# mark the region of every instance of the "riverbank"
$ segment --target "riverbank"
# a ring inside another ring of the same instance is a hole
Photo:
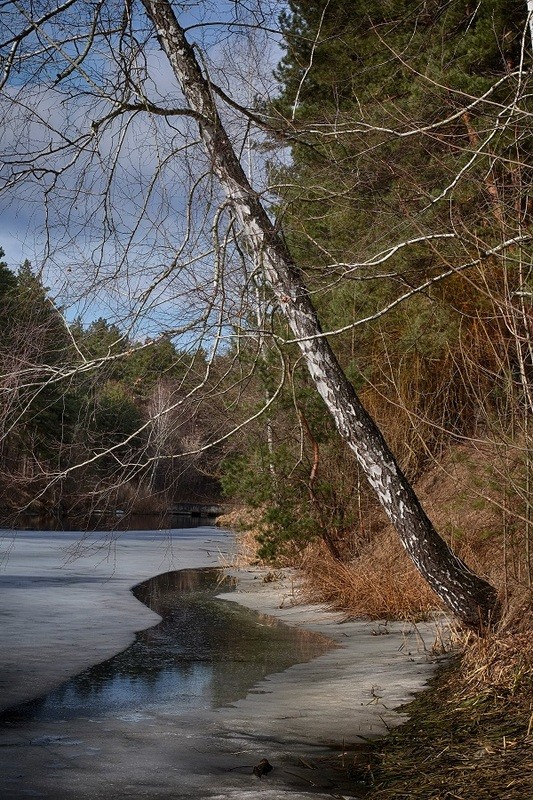
[[[533,685],[532,650],[525,616],[522,627],[524,632],[501,632],[487,636],[486,640],[472,640],[461,656],[457,654],[444,659],[426,686],[417,693],[415,699],[396,708],[392,719],[384,719],[386,728],[378,739],[356,746],[348,746],[342,754],[319,758],[312,764],[316,773],[334,771],[348,785],[358,785],[358,797],[362,793],[371,800],[491,800],[498,798],[517,800],[533,796]],[[292,605],[290,590],[286,586],[286,594],[281,593],[281,604]],[[445,642],[439,636],[435,641],[438,650]],[[343,720],[339,721],[339,731],[343,731]],[[380,634],[381,622],[374,633]]]
[[[371,796],[372,800],[399,800],[404,797],[413,800],[493,800],[497,798],[516,800],[533,797],[533,717],[532,713],[533,681],[531,674],[524,676],[514,691],[500,692],[496,690],[460,695],[464,675],[458,658],[431,680],[429,687],[403,710],[410,715],[407,721],[372,749],[375,783]]]
[[[348,749],[384,735],[407,717],[396,711],[426,685],[443,656],[443,638],[446,628],[432,621],[416,623],[358,620],[346,620],[343,614],[330,611],[323,605],[301,603],[298,587],[298,574],[291,570],[268,571],[257,567],[234,571],[238,581],[236,592],[220,597],[278,619],[285,623],[329,637],[337,644],[337,648],[310,663],[296,666],[278,676],[271,676],[254,690],[254,696],[237,705],[253,720],[259,712],[264,733],[274,736],[281,726],[296,740],[332,745],[340,752],[344,744]]]
[[[471,639],[451,657],[413,701],[400,708],[404,721],[377,741],[357,753],[358,762],[370,766],[372,787],[366,790],[369,797],[385,800],[492,800],[496,797],[508,800],[522,800],[533,795],[533,651],[530,638],[531,607],[524,603],[509,612],[500,630],[482,640]],[[354,769],[349,758],[343,762],[347,772]],[[339,760],[332,759],[330,766],[339,768]],[[328,761],[321,760],[319,768],[324,769]],[[364,779],[365,773],[358,770],[359,777]]]

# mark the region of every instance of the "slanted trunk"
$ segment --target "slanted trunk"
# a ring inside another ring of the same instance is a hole
[[[223,187],[249,247],[264,266],[264,272],[305,358],[309,372],[340,433],[353,451],[386,512],[396,529],[407,552],[422,575],[440,598],[467,626],[480,633],[495,621],[497,614],[497,595],[493,587],[470,570],[449,548],[435,530],[374,421],[363,407],[354,389],[341,368],[326,338],[321,335],[320,323],[301,275],[284,243],[250,185],[220,120],[208,80],[203,74],[193,49],[186,39],[168,0],[142,0],[190,108],[197,117],[200,134],[212,164],[212,168]]]

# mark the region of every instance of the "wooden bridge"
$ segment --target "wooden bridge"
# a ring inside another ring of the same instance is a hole
[[[224,513],[224,509],[221,505],[215,504],[187,503],[175,503],[171,505],[169,510],[172,515],[185,515],[193,517],[216,517]]]

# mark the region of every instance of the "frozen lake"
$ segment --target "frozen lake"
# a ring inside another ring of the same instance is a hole
[[[363,739],[383,734],[387,727],[400,721],[393,710],[427,680],[434,666],[429,653],[435,632],[431,624],[413,628],[357,622],[345,623],[319,607],[295,606],[290,575],[266,584],[256,569],[237,573],[229,594],[217,601],[216,571],[196,568],[212,567],[231,554],[232,535],[213,527],[184,530],[127,532],[110,539],[108,534],[4,532],[0,581],[0,697],[3,708],[34,699],[17,714],[7,712],[0,727],[0,797],[5,798],[139,798],[143,797],[288,798],[362,796],[357,769],[347,770],[345,765],[358,762]],[[265,756],[275,767],[262,781],[252,775],[252,766]],[[173,573],[136,589],[137,600],[129,588],[161,573]]]

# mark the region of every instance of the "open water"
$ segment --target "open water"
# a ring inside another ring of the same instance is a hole
[[[136,586],[132,592],[138,599],[162,617],[161,623],[137,634],[133,644],[111,659],[91,667],[48,694],[0,714],[0,725],[21,727],[30,720],[52,722],[130,712],[145,713],[149,710],[171,708],[174,714],[221,708],[243,698],[253,686],[269,674],[283,671],[294,664],[307,661],[331,649],[335,644],[322,635],[285,625],[272,617],[256,613],[237,604],[215,598],[218,593],[232,591],[232,581],[216,568],[182,570],[160,575]]]

